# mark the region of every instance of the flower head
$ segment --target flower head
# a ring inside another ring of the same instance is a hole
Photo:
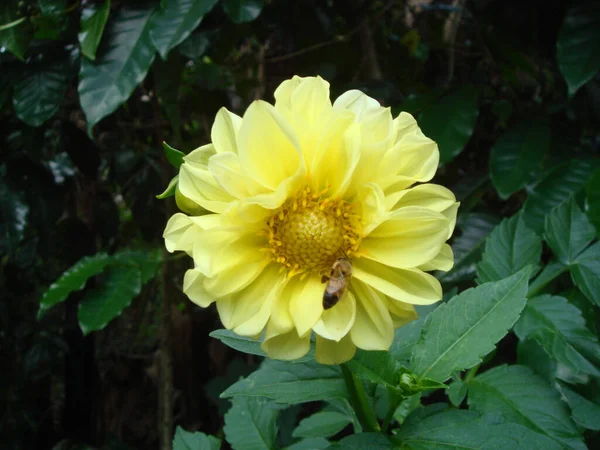
[[[425,271],[450,269],[454,263],[451,249],[445,242],[453,233],[458,205],[451,191],[435,184],[417,184],[432,180],[440,157],[436,143],[424,136],[411,114],[402,113],[394,119],[389,108],[381,107],[377,101],[356,90],[346,92],[331,104],[328,83],[319,77],[295,77],[276,88],[274,105],[261,101],[253,102],[241,118],[223,108],[217,113],[211,135],[212,143],[188,153],[180,170],[178,188],[182,195],[210,213],[204,216],[189,216],[178,212],[169,220],[164,235],[168,251],[185,250],[194,260],[194,268],[185,272],[184,291],[192,301],[205,308],[215,301],[223,325],[242,336],[259,337],[264,333],[263,349],[271,358],[298,359],[309,350],[312,331],[316,336],[316,359],[322,363],[340,363],[352,358],[357,347],[367,350],[387,350],[393,341],[394,329],[417,318],[413,305],[432,304],[443,297],[439,281]],[[346,258],[352,264],[352,275],[336,277],[331,268],[339,258]],[[340,295],[336,304],[326,310],[323,305],[324,290],[332,282]]]

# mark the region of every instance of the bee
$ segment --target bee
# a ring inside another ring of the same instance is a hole
[[[332,266],[331,273],[326,286],[323,296],[323,308],[326,310],[331,308],[337,304],[346,294],[352,274],[352,265],[348,258],[341,257],[336,260]],[[327,277],[323,276],[322,282],[327,281]]]

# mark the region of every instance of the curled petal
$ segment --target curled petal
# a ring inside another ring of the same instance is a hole
[[[371,286],[381,292],[395,299],[406,303],[418,305],[426,305],[434,303],[438,301],[442,298],[442,289],[438,280],[431,275],[417,269],[397,269],[372,261],[361,258],[354,261],[353,277]]]
[[[444,244],[436,257],[424,264],[419,266],[418,269],[425,271],[441,270],[446,272],[453,268],[454,262],[454,257],[452,249],[449,244]]]
[[[318,363],[325,364],[341,364],[350,360],[354,357],[356,351],[356,347],[352,341],[350,335],[347,335],[339,341],[331,340],[324,338],[317,334],[316,341],[315,358]]]
[[[237,135],[242,123],[242,118],[222,107],[217,113],[211,132],[211,139],[217,153],[221,153],[228,152],[237,153]]]
[[[260,347],[268,354],[270,358],[282,360],[293,360],[303,357],[310,349],[310,334],[300,338],[295,328],[288,332],[281,334],[273,331],[270,323],[268,323],[265,338]]]
[[[215,301],[215,297],[209,294],[204,287],[205,276],[198,270],[194,269],[191,269],[186,271],[184,278],[183,289],[184,293],[195,303],[201,307],[206,308]]]

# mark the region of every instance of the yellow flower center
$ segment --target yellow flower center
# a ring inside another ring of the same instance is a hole
[[[270,218],[267,223],[268,245],[265,250],[271,252],[273,259],[286,267],[289,271],[289,276],[299,273],[306,272],[329,274],[332,265],[338,257],[346,256],[351,257],[357,250],[360,243],[360,221],[351,204],[341,199],[323,198],[324,192],[312,193],[310,188],[305,188],[284,203]]]

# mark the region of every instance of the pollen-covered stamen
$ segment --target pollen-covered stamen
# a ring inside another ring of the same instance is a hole
[[[287,268],[289,276],[299,273],[308,272],[328,274],[334,261],[341,256],[351,257],[357,250],[360,243],[360,221],[351,204],[341,199],[323,198],[326,191],[318,192],[311,192],[310,188],[305,188],[288,200],[267,220],[266,229],[262,234],[268,239],[268,245],[264,250],[271,252],[273,260]]]

